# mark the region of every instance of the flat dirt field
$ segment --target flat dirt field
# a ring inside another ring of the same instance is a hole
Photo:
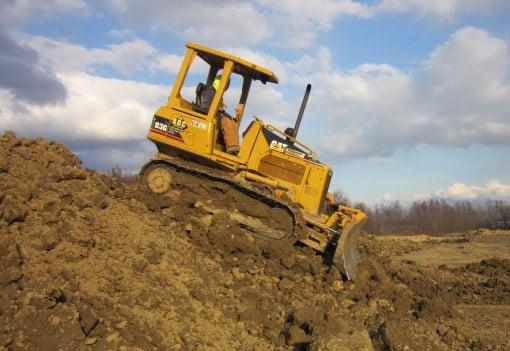
[[[361,237],[363,260],[356,282],[344,281],[338,270],[324,265],[323,258],[308,248],[277,241],[263,242],[252,236],[240,225],[221,213],[209,210],[219,202],[229,202],[242,211],[254,211],[254,206],[236,201],[238,195],[218,184],[195,184],[179,187],[164,195],[151,195],[141,183],[126,184],[81,167],[81,161],[63,145],[42,139],[17,138],[12,132],[0,136],[0,350],[510,350],[510,232],[484,230],[441,237],[415,236],[373,236],[365,234]],[[269,213],[259,210],[261,220]]]
[[[380,241],[392,244],[396,242],[403,244],[406,248],[402,253],[392,255],[398,261],[403,260],[407,263],[416,265],[425,269],[437,272],[437,283],[453,293],[452,308],[456,313],[449,322],[453,328],[468,330],[473,341],[469,346],[473,349],[497,349],[506,350],[510,349],[510,288],[509,284],[510,262],[510,231],[501,231],[480,230],[475,232],[436,237],[421,235],[397,236],[386,236],[376,237]]]

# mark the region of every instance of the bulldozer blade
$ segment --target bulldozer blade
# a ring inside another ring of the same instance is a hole
[[[333,257],[333,264],[346,276],[348,280],[353,280],[356,276],[358,269],[360,252],[359,251],[358,238],[360,230],[365,218],[357,218],[349,225],[344,228],[341,233]]]

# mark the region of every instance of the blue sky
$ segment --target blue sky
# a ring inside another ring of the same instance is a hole
[[[155,151],[144,138],[153,112],[165,101],[188,40],[230,52],[273,70],[281,79],[281,84],[254,87],[248,103],[246,122],[255,114],[280,126],[292,125],[306,84],[311,81],[313,90],[299,136],[318,151],[321,159],[331,164],[335,172],[331,190],[343,189],[352,199],[372,203],[397,199],[406,202],[433,196],[461,199],[510,198],[510,4],[503,0],[392,0],[370,1],[333,0],[173,1],[113,1],[51,0],[35,2],[26,0],[0,1],[0,130],[12,129],[21,135],[43,136],[67,143],[83,159],[85,166],[103,170],[115,165],[134,171]]]

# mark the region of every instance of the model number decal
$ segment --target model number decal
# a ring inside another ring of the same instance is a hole
[[[203,130],[207,130],[207,124],[199,121],[193,120],[192,121],[192,126],[196,128],[198,128]]]
[[[168,129],[168,125],[166,123],[160,122],[155,122],[154,124],[154,128],[162,131],[167,131]]]

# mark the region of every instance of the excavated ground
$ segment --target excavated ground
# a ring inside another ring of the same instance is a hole
[[[42,139],[17,138],[13,133],[5,133],[0,140],[0,350],[273,350],[509,350],[507,332],[510,328],[510,259],[503,253],[480,260],[478,256],[450,265],[444,261],[444,252],[483,244],[490,235],[484,232],[459,235],[442,240],[362,236],[364,260],[356,283],[344,282],[337,269],[324,267],[322,258],[309,249],[280,242],[265,243],[253,237],[227,215],[212,210],[218,198],[236,205],[236,195],[227,189],[198,182],[192,187],[178,188],[165,195],[157,196],[147,193],[141,183],[125,184],[81,167],[81,161],[63,145]],[[497,246],[508,248],[509,233],[501,232]],[[241,211],[255,211],[257,207],[238,202]]]

